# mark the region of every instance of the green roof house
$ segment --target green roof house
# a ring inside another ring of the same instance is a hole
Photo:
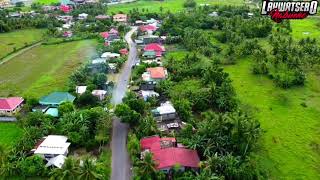
[[[72,102],[75,100],[75,97],[69,93],[67,92],[54,92],[50,94],[41,98],[39,101],[39,104],[44,105],[55,106],[59,106],[61,103],[69,101]]]

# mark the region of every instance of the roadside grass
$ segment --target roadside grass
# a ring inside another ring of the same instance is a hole
[[[239,99],[244,106],[252,110],[259,120],[264,131],[261,141],[261,150],[258,151],[258,166],[269,171],[269,178],[274,179],[320,179],[319,163],[320,161],[320,133],[319,129],[320,105],[320,74],[310,73],[307,78],[307,84],[303,87],[296,87],[286,90],[276,87],[272,80],[265,76],[253,75],[250,70],[251,62],[247,59],[242,59],[235,65],[225,66],[225,70],[229,73],[237,93]]]
[[[38,98],[52,91],[67,90],[68,78],[71,73],[81,64],[95,53],[95,45],[96,41],[90,40],[83,41],[78,41],[54,45],[43,45],[32,49],[14,58],[0,66],[0,96],[7,96],[12,95],[28,97],[30,96]]]
[[[34,42],[38,41],[42,39],[42,34],[44,30],[42,29],[25,29],[27,30],[22,30],[6,33],[0,33],[0,58],[3,57],[14,50],[14,48],[18,49],[26,45],[26,44],[30,44]]]
[[[320,25],[320,18],[311,16],[307,18],[302,20],[291,20],[292,34],[295,39],[300,39],[309,37],[312,38],[316,38],[318,41],[320,38],[320,33],[319,29]]]
[[[184,0],[173,0],[155,1],[141,0],[136,2],[123,4],[109,6],[108,9],[108,14],[122,12],[126,13],[135,8],[140,10],[144,9],[148,9],[149,12],[160,12],[160,7],[162,7],[164,12],[170,11],[171,12],[177,12],[183,9],[183,6]],[[242,5],[245,3],[241,0],[196,0],[198,7],[200,4],[221,5]]]
[[[4,147],[6,149],[10,149],[8,148],[15,144],[16,140],[18,140],[22,135],[22,129],[18,127],[16,123],[6,122],[1,122],[0,125],[0,145]]]

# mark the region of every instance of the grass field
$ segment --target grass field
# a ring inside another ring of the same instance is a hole
[[[313,38],[320,39],[320,30],[319,32],[320,24],[320,18],[311,16],[306,19],[302,20],[291,20],[292,34],[295,38],[299,39],[308,37]]]
[[[183,9],[183,6],[184,0],[174,0],[154,1],[141,0],[136,2],[132,3],[116,5],[110,6],[108,9],[108,13],[111,14],[111,13],[126,12],[134,8],[138,8],[139,10],[144,9],[148,9],[149,12],[160,12],[160,7],[162,7],[164,12],[168,11],[168,10],[172,12],[176,12]],[[242,5],[245,3],[241,0],[196,0],[196,1],[198,5],[202,4],[221,5]]]
[[[0,97],[3,96],[13,95],[26,96],[39,97],[55,90],[66,90],[68,79],[68,77],[74,70],[77,67],[86,60],[94,53],[95,46],[95,41],[87,40],[83,41],[79,41],[55,45],[42,45],[12,59],[6,63],[0,66]]]
[[[258,155],[261,168],[269,170],[271,174],[269,176],[273,179],[320,179],[320,168],[319,164],[320,160],[320,136],[319,132],[320,102],[320,75],[312,74],[308,76],[307,84],[303,87],[298,87],[287,90],[282,89],[275,86],[272,80],[264,76],[253,75],[250,70],[251,65],[249,60],[243,60],[235,65],[225,67],[225,70],[230,73],[240,101],[254,111],[261,123],[262,127],[265,131],[262,140],[262,149]],[[301,103],[305,103],[308,107],[303,107]]]
[[[58,3],[61,1],[59,0],[37,0],[35,1],[41,4],[49,5],[53,3]]]
[[[6,148],[7,150],[10,146],[14,145],[15,141],[21,137],[22,133],[22,129],[21,129],[14,123],[0,123],[0,145]]]
[[[7,33],[0,33],[0,58],[13,51],[14,48],[18,49],[26,45],[27,44],[41,40],[43,30],[39,29],[29,29],[25,30],[21,30],[13,32]]]

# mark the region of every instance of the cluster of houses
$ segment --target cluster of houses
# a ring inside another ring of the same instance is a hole
[[[146,101],[150,98],[160,98],[160,105],[151,110],[151,113],[156,121],[158,130],[163,134],[170,134],[170,132],[179,131],[186,124],[178,117],[176,110],[171,102],[167,100],[162,100],[159,93],[155,92],[155,85],[168,78],[168,72],[166,68],[162,66],[162,59],[166,52],[166,50],[163,44],[165,37],[160,37],[155,34],[161,23],[160,21],[153,19],[146,21],[139,20],[134,23],[139,26],[138,31],[138,37],[135,41],[138,45],[140,47],[141,61],[148,64],[152,63],[156,63],[158,67],[152,67],[146,68],[144,73],[141,76],[141,83],[139,84],[139,88],[133,89],[139,97]],[[155,162],[156,166],[155,168],[169,174],[171,169],[179,165],[180,171],[191,170],[198,171],[200,160],[196,150],[189,149],[178,143],[176,139],[171,137],[161,137],[156,135],[149,137],[145,137],[140,140],[141,154],[141,160],[145,157],[146,153],[151,153]]]

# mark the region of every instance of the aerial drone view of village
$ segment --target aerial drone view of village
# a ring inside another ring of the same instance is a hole
[[[96,180],[164,180],[168,179],[193,180],[320,179],[320,45],[320,17],[317,13],[318,1],[206,0],[0,0],[0,179]]]

